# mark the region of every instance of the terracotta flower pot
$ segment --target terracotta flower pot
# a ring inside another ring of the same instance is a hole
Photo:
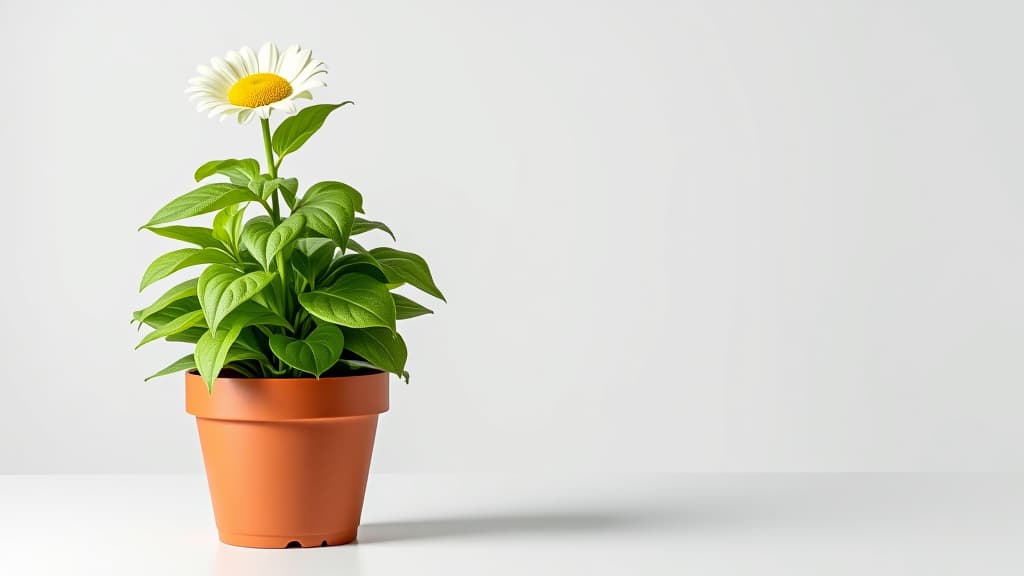
[[[263,548],[303,547],[346,544],[356,539],[374,441],[378,415],[388,409],[388,375],[384,373],[315,379],[277,379],[217,378],[211,395],[198,374],[186,373],[186,411],[196,417],[214,513],[221,541],[233,545]]]

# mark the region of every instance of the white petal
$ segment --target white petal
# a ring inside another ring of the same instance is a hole
[[[266,119],[270,117],[271,110],[271,106],[263,106],[253,109],[256,113],[261,119]]]
[[[217,96],[213,96],[205,94],[199,94],[195,95],[191,95],[189,99],[197,104],[197,105],[204,102],[227,102],[227,100],[223,98]]]
[[[246,46],[239,51],[244,61],[249,75],[265,71],[260,68],[256,53],[252,49]]]
[[[311,51],[303,49],[298,46],[292,46],[286,51],[280,68],[279,67],[278,75],[290,82],[304,69],[310,58]]]
[[[206,101],[227,102],[228,100],[222,95],[207,94],[194,94],[188,95],[187,100],[193,102],[198,103]]]
[[[212,68],[224,77],[225,81],[231,84],[233,84],[241,78],[230,64],[224,60],[216,57],[211,60]]]
[[[272,109],[279,110],[287,114],[295,114],[297,110],[296,106],[293,100],[289,98],[273,103],[269,105]]]
[[[275,43],[269,42],[261,47],[258,54],[258,62],[261,71],[271,73],[277,73],[279,64],[280,56],[278,48]]]
[[[304,64],[301,69],[300,69],[290,76],[282,76],[290,82],[294,82],[304,77],[312,75],[320,62],[311,58],[311,53],[307,51],[310,56],[306,59]]]
[[[197,70],[202,76],[207,78],[211,81],[223,83],[230,86],[235,80],[215,69],[204,65],[197,66]]]
[[[250,120],[253,115],[253,109],[246,109],[242,110],[238,113],[237,120],[239,124],[247,124]]]
[[[221,100],[206,100],[197,102],[196,103],[197,109],[200,113],[214,108],[218,106],[223,106],[229,104]]]
[[[286,68],[292,66],[291,62],[295,58],[299,48],[297,45],[293,45],[286,48],[280,52],[278,60],[278,69],[277,73],[280,75]]]
[[[327,67],[325,63],[316,59],[312,59],[300,75],[301,76],[307,76],[315,74],[324,73],[324,75],[327,71]]]
[[[325,67],[317,69],[310,65],[308,66],[294,78],[289,81],[294,85],[299,85],[304,84],[314,78],[318,78],[322,81],[326,80],[327,71]]]
[[[314,73],[322,72],[326,72],[326,65],[321,61],[311,58],[307,60],[307,61],[304,67],[294,78],[298,78],[310,75]]]
[[[292,84],[294,91],[298,92],[307,91],[316,88],[326,86],[326,82],[322,80],[326,77],[323,75],[317,75],[317,76],[309,80],[302,82],[297,82]]]
[[[299,98],[312,99],[312,92],[314,88],[318,88],[319,86],[312,85],[314,86],[296,86],[292,98]]]
[[[192,101],[197,103],[205,101],[211,101],[226,102],[227,98],[221,94],[198,93],[196,94],[190,94],[186,97],[188,101]]]
[[[211,86],[190,86],[185,89],[185,94],[200,94],[207,93],[213,95],[226,95],[229,90],[227,86],[209,87]]]
[[[216,72],[208,68],[209,74],[196,77],[190,79],[189,83],[193,85],[226,85],[230,86],[233,82],[219,73]]]
[[[236,110],[240,108],[228,103],[221,102],[216,104],[209,109],[209,116],[212,117],[218,114],[224,113],[230,110]]]
[[[222,88],[217,88],[206,86],[190,86],[185,89],[185,93],[192,94],[200,94],[204,93],[217,94],[222,94],[227,92],[226,87]]]
[[[210,103],[227,102],[221,98],[217,98],[207,95],[193,95],[189,97],[189,101],[194,102],[197,106],[201,106],[205,103],[212,102]]]
[[[226,56],[225,59],[228,64],[239,78],[243,78],[251,74],[243,57],[237,51],[229,51]]]

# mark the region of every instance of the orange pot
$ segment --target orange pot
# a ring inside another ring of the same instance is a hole
[[[186,373],[186,411],[196,417],[215,518],[222,543],[261,548],[276,548],[339,545],[354,541],[357,535],[379,412],[388,410],[388,375],[382,372],[367,375],[300,379],[217,378],[211,395],[198,374]]]

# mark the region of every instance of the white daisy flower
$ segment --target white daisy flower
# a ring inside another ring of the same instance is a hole
[[[281,53],[274,43],[266,43],[257,53],[247,47],[228,52],[224,59],[213,57],[210,66],[201,65],[196,68],[200,75],[189,80],[190,85],[186,90],[190,100],[195,101],[200,112],[208,111],[211,117],[219,115],[222,119],[234,115],[241,124],[248,123],[255,115],[266,120],[273,109],[291,115],[297,111],[295,98],[311,98],[310,89],[325,86],[326,66],[322,61],[314,59],[310,50],[294,45]]]

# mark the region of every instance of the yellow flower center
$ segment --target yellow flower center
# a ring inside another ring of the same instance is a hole
[[[228,101],[235,105],[250,108],[255,108],[283,100],[293,93],[293,89],[289,82],[274,73],[258,73],[249,75],[237,81],[228,91]]]

